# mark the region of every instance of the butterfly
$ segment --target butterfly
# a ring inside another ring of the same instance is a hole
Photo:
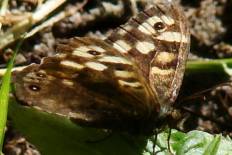
[[[184,73],[187,56],[189,51],[190,37],[187,21],[181,8],[175,3],[163,1],[165,2],[157,3],[140,12],[125,24],[118,27],[104,40],[86,37],[76,37],[60,44],[57,48],[58,54],[53,56],[44,58],[40,64],[32,64],[14,75],[15,94],[18,100],[25,105],[33,107],[47,112],[54,113],[68,117],[74,122],[80,125],[93,127],[124,131],[141,134],[151,134],[155,128],[161,127],[166,119],[171,116],[172,106],[176,99],[181,85]]]

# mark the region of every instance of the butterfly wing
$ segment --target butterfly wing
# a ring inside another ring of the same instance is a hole
[[[31,65],[15,76],[15,80],[16,94],[17,98],[26,104],[51,112],[68,116],[79,123],[96,127],[118,129],[130,131],[134,131],[151,132],[160,116],[160,109],[163,105],[171,102],[175,99],[174,93],[177,93],[182,79],[184,66],[187,53],[188,39],[187,29],[185,26],[182,15],[177,11],[175,6],[170,5],[168,9],[175,9],[171,11],[161,5],[156,5],[141,13],[136,17],[130,20],[127,24],[120,27],[110,36],[105,41],[91,38],[74,38],[69,40],[68,43],[62,44],[58,47],[59,54],[52,57],[44,58],[40,65]],[[180,17],[174,17],[175,12]]]
[[[129,130],[130,128],[133,130],[139,130],[134,126],[144,126],[140,123],[146,123],[153,112],[158,113],[159,107],[156,108],[157,111],[153,111],[149,108],[150,102],[150,93],[147,89],[143,79],[137,72],[136,66],[128,59],[121,55],[117,51],[104,41],[92,38],[80,38],[76,37],[69,40],[68,43],[59,45],[58,50],[59,54],[51,57],[44,58],[40,65],[33,64],[15,75],[15,81],[16,95],[18,99],[26,104],[45,111],[69,116],[72,120],[78,122],[79,124],[90,125],[95,127],[121,129]]]
[[[153,102],[153,104],[158,104],[165,108],[170,107],[177,97],[183,76],[187,57],[189,51],[190,37],[189,31],[183,11],[175,4],[166,2],[157,4],[142,12],[137,16],[131,19],[128,23],[116,29],[106,40],[110,44],[115,48],[123,55],[130,58],[138,68],[138,72],[143,76],[153,92],[153,96],[159,102]]]

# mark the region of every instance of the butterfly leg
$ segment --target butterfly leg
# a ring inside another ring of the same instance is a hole
[[[155,138],[153,144],[153,153],[151,154],[156,155],[160,152],[164,152],[163,151],[167,149],[164,147],[160,147],[160,150],[156,151],[155,152],[155,148],[157,144],[158,135],[159,131],[155,130],[154,129]]]
[[[171,151],[170,142],[171,134],[171,130],[173,129],[169,128],[168,133],[167,144],[168,142],[168,150],[171,155],[173,155],[173,153]]]
[[[156,129],[154,132],[155,132],[155,137],[153,147],[153,154],[155,155],[156,154],[155,149],[157,140],[157,136],[158,136]]]

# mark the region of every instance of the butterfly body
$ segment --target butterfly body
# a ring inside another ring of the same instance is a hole
[[[173,4],[159,3],[143,11],[123,25],[118,28],[105,40],[83,37],[78,37],[70,39],[65,43],[59,45],[57,49],[58,53],[56,56],[44,58],[40,65],[35,64],[31,65],[15,75],[14,79],[16,91],[16,97],[26,105],[41,109],[45,111],[60,114],[68,117],[79,124],[93,127],[127,131],[129,132],[147,134],[152,133],[153,129],[161,126],[163,122],[171,114],[172,105],[177,97],[184,73],[185,64],[189,48],[189,31],[183,14],[177,6]]]

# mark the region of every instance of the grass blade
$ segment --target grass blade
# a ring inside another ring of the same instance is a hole
[[[15,58],[18,51],[22,43],[22,41],[21,41],[18,43],[13,56],[9,62],[7,66],[7,70],[2,79],[2,81],[0,89],[0,150],[2,150],[4,137],[5,129],[7,118],[8,106],[9,94],[10,90],[11,74],[11,70],[13,67]]]

